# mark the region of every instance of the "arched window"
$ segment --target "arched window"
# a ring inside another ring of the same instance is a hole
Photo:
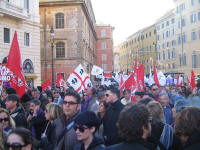
[[[57,14],[56,15],[56,29],[63,28],[64,28],[64,14],[63,13],[59,13]]]
[[[61,42],[57,42],[59,43],[56,43],[56,58],[64,58],[65,56],[65,43]]]

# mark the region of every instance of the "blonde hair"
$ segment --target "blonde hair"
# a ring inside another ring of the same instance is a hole
[[[164,121],[163,114],[163,109],[160,103],[156,101],[152,101],[148,103],[147,106],[148,109],[151,114],[152,118],[157,119],[161,121]]]
[[[59,117],[63,114],[63,110],[62,109],[58,104],[51,102],[52,103],[48,103],[46,106],[46,110],[49,114],[50,118],[49,119],[53,121]]]
[[[11,117],[9,113],[6,109],[2,108],[0,108],[0,113],[4,113],[8,116],[9,120],[9,125],[11,129],[13,129],[17,126],[15,126],[15,122],[12,117]]]

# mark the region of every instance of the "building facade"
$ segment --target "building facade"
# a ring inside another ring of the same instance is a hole
[[[14,0],[10,1],[6,0],[0,0],[0,31],[1,29],[0,36],[0,62],[2,62],[4,58],[8,56],[8,55],[14,34],[15,30],[17,32],[19,45],[22,59],[22,67],[25,74],[25,77],[28,85],[37,87],[35,86],[41,85],[41,76],[40,53],[40,26],[39,5],[39,1],[37,0],[22,0],[24,1]]]
[[[176,29],[175,27],[176,32],[177,46],[176,45],[177,53],[177,64],[180,71],[189,75],[192,69],[194,70],[196,74],[200,74],[200,23],[200,1],[198,0],[174,0],[175,6],[175,17],[177,21],[176,24]]]
[[[113,55],[114,59],[113,57],[114,67],[114,72],[118,72],[119,74],[120,70],[120,50],[119,46],[115,46],[114,49],[114,54]]]
[[[96,26],[97,39],[98,38],[96,45],[97,55],[97,65],[103,68],[104,71],[109,72],[113,71],[113,32],[114,28],[112,26],[108,25],[99,25],[101,24],[97,25]]]
[[[159,53],[158,54],[158,69],[162,71],[162,72],[166,72],[177,71],[178,66],[176,65],[178,64],[177,59],[177,50],[176,45],[177,47],[176,28],[176,20],[175,16],[174,9],[172,9],[156,21],[157,37],[157,49]]]
[[[52,55],[51,42],[54,46],[53,52],[54,72],[54,82],[59,72],[61,73],[66,80],[70,74],[80,64],[82,64],[86,72],[90,74],[92,66],[96,61],[96,42],[97,38],[95,29],[96,23],[95,18],[90,0],[40,0],[40,8],[39,8],[42,27],[41,28],[41,62],[42,70],[41,68],[42,76],[42,82],[48,79],[52,79]],[[54,32],[54,37],[51,41],[50,31],[53,26]]]

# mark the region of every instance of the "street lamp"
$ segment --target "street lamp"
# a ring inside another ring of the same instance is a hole
[[[51,39],[50,38],[51,44],[52,58],[52,89],[54,89],[54,51],[53,53],[54,47],[54,35],[55,37],[53,26],[52,26],[50,31],[50,35]]]

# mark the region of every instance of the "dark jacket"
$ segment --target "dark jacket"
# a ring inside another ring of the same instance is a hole
[[[56,142],[55,134],[55,130],[53,129],[55,129],[55,125],[53,123],[49,123],[47,128],[45,136],[42,137],[38,144],[37,148],[43,149],[46,150],[53,150],[55,146]]]
[[[118,133],[118,129],[116,124],[118,120],[119,116],[119,115],[121,111],[124,107],[124,105],[120,102],[122,101],[118,100],[117,101],[111,104],[110,105],[107,110],[102,121],[103,121],[103,135],[105,139],[104,138],[106,146],[116,144],[121,142],[120,137]]]
[[[41,108],[37,114],[37,116],[32,118],[29,123],[30,127],[30,128],[32,131],[32,133],[34,129],[35,132],[35,138],[38,140],[42,139],[41,138],[42,133],[47,123],[44,112],[42,110]]]
[[[105,148],[103,139],[95,137],[94,137],[92,141],[92,142],[87,149],[88,150],[104,150]],[[74,150],[85,150],[84,145],[82,142],[80,143],[79,143],[74,146]]]
[[[13,119],[14,119],[16,126],[17,127],[22,127],[27,128],[27,123],[24,110],[22,107],[23,106],[19,106],[11,113],[10,114]]]
[[[199,150],[200,148],[200,132],[198,132],[194,133],[191,137],[190,136],[186,144],[185,145],[184,150]]]
[[[110,146],[104,149],[107,150],[154,150],[153,145],[152,147],[150,143],[143,142],[129,143],[124,142]]]
[[[54,131],[55,130],[54,134],[55,132],[56,142],[56,146],[54,150],[73,150],[74,145],[78,143],[78,140],[77,139],[75,130],[72,128],[70,128],[66,133],[66,126],[70,124],[70,123],[74,121],[74,120],[77,116],[79,114],[78,112],[75,116],[68,120],[67,121],[65,115],[63,115],[55,120],[54,122],[55,126],[55,127]],[[63,134],[64,132],[64,136]]]

